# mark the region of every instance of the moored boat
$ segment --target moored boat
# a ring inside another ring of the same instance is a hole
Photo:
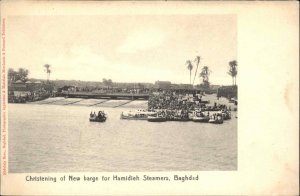
[[[195,122],[209,122],[210,119],[209,116],[205,116],[201,117],[199,116],[195,116],[195,118],[194,116],[192,120]]]
[[[120,119],[135,120],[147,120],[149,115],[153,115],[157,113],[153,112],[151,112],[140,110],[136,111],[122,112],[120,118]]]
[[[222,124],[223,122],[223,116],[219,114],[215,114],[217,115],[212,115],[208,122],[210,123],[217,124]]]
[[[230,111],[221,111],[222,116],[224,120],[228,120],[231,119],[231,115]]]
[[[185,117],[175,117],[177,116],[170,118],[166,119],[169,121],[178,121],[185,122],[190,121],[190,119]]]
[[[148,116],[147,120],[150,122],[165,122],[167,119],[164,117],[160,115],[155,115],[157,116]]]
[[[195,122],[208,122],[210,118],[209,115],[209,113],[206,113],[206,114],[202,111],[197,110],[193,112],[192,115],[191,119]]]

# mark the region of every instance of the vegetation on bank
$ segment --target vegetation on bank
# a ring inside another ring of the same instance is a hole
[[[19,81],[23,82],[27,82],[28,80],[28,76],[29,72],[28,70],[23,68],[19,68],[18,70],[15,70],[11,68],[9,68],[8,73],[8,81],[9,83]]]
[[[217,93],[218,97],[222,96],[230,99],[233,98],[237,98],[237,87],[236,83],[237,69],[237,61],[235,60],[229,62],[229,69],[227,73],[232,77],[232,86],[219,86],[210,84],[209,79],[212,72],[208,66],[203,66],[199,74],[198,74],[199,66],[201,62],[201,57],[197,55],[193,61],[189,60],[186,61],[187,68],[189,71],[189,84],[173,84],[168,81],[157,81],[154,83],[122,83],[114,82],[110,79],[103,78],[102,82],[98,81],[63,80],[50,80],[51,69],[51,65],[47,64],[44,65],[44,70],[46,74],[46,79],[28,79],[29,71],[26,69],[20,68],[16,71],[11,68],[8,71],[9,95],[13,97],[24,95],[23,91],[27,92],[26,97],[30,100],[40,99],[42,97],[53,96],[53,92],[71,91],[76,92],[112,93],[149,93],[161,89],[176,90],[174,91],[182,90],[201,91],[208,94]],[[201,82],[195,85],[195,81],[197,74]],[[193,69],[195,66],[195,72],[192,74]],[[192,81],[192,75],[194,76]]]
[[[191,60],[187,60],[185,64],[188,67],[186,67],[189,71],[190,85],[194,87],[192,88],[200,89],[205,92],[208,93],[217,93],[219,98],[220,97],[222,96],[230,99],[233,98],[237,98],[237,87],[236,83],[237,69],[237,61],[235,60],[229,62],[229,69],[227,73],[232,77],[232,86],[218,86],[218,88],[212,88],[213,85],[210,84],[209,79],[210,75],[212,72],[208,66],[202,66],[201,71],[198,76],[201,82],[200,84],[196,85],[194,85],[195,80],[196,76],[198,73],[198,69],[200,62],[201,58],[200,56],[196,56],[195,60],[192,62]],[[191,79],[192,75],[192,71],[195,66],[196,68],[194,74],[193,84]]]
[[[231,61],[229,63],[229,69],[228,73],[232,78],[232,82],[233,84],[231,85],[236,86],[236,82],[237,70],[237,61],[235,60]]]

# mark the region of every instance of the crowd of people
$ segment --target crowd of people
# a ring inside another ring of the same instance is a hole
[[[158,116],[160,116],[166,118],[167,120],[182,119],[189,119],[189,114],[188,110],[172,110],[166,109],[164,110],[156,110]]]
[[[186,94],[185,92],[181,92],[169,90],[162,90],[164,91],[159,91],[151,93],[148,102],[148,108],[149,110],[158,109],[181,110],[191,110],[195,108],[196,107],[200,108],[201,106],[205,105],[202,101],[202,95],[204,94],[198,94],[194,93],[190,94]]]
[[[193,112],[198,111],[198,115],[201,117],[206,115],[210,116],[209,111],[231,111],[230,105],[228,108],[226,104],[217,104],[216,102],[210,106],[207,105],[208,101],[203,100],[204,93],[192,93],[176,91],[168,90],[153,92],[150,96],[148,102],[148,111],[157,111],[163,116],[169,119],[180,118],[182,119],[189,118],[189,115],[194,115]],[[206,112],[206,114],[203,113]]]

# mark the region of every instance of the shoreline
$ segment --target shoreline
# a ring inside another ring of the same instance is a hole
[[[38,101],[22,103],[17,103],[20,104],[43,105],[49,105],[76,106],[97,107],[118,108],[126,108],[147,109],[148,107],[148,100],[142,100],[136,99],[132,100],[124,99],[103,99],[81,98],[73,98],[67,97],[69,98],[61,97],[51,97],[46,99]],[[216,94],[211,94],[213,95],[207,95],[203,97],[204,101],[208,101],[207,105],[210,106],[214,105],[214,103],[219,104],[224,104],[231,107],[234,111],[238,106],[233,103],[230,103],[228,99],[223,97],[219,98],[217,98]]]
[[[24,103],[24,104],[33,105],[51,105],[72,106],[76,106],[95,107],[99,107],[116,108],[120,107],[125,108],[129,108],[146,109],[148,106],[148,100],[129,100],[101,99],[95,99],[75,98],[53,97],[55,98],[48,98],[44,100]]]

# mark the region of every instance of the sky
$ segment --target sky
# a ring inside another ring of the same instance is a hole
[[[214,84],[227,85],[232,83],[232,79],[227,73],[229,67],[228,62],[232,60],[237,60],[237,23],[235,15],[103,15],[83,16],[12,16],[7,19],[7,65],[11,68],[17,69],[21,67],[28,69],[30,78],[46,79],[45,64],[50,64],[52,72],[50,76],[51,80],[61,79],[66,80],[100,81],[104,78],[110,79],[114,82],[148,82],[153,83],[158,80],[163,81],[170,81],[174,83],[189,83],[189,71],[185,63],[189,60],[193,61],[197,55],[201,56],[201,61],[198,70],[198,74],[202,66],[207,66],[211,69],[210,82]],[[198,75],[195,80],[195,84],[200,84]],[[196,63],[192,73],[193,77],[196,69]]]

